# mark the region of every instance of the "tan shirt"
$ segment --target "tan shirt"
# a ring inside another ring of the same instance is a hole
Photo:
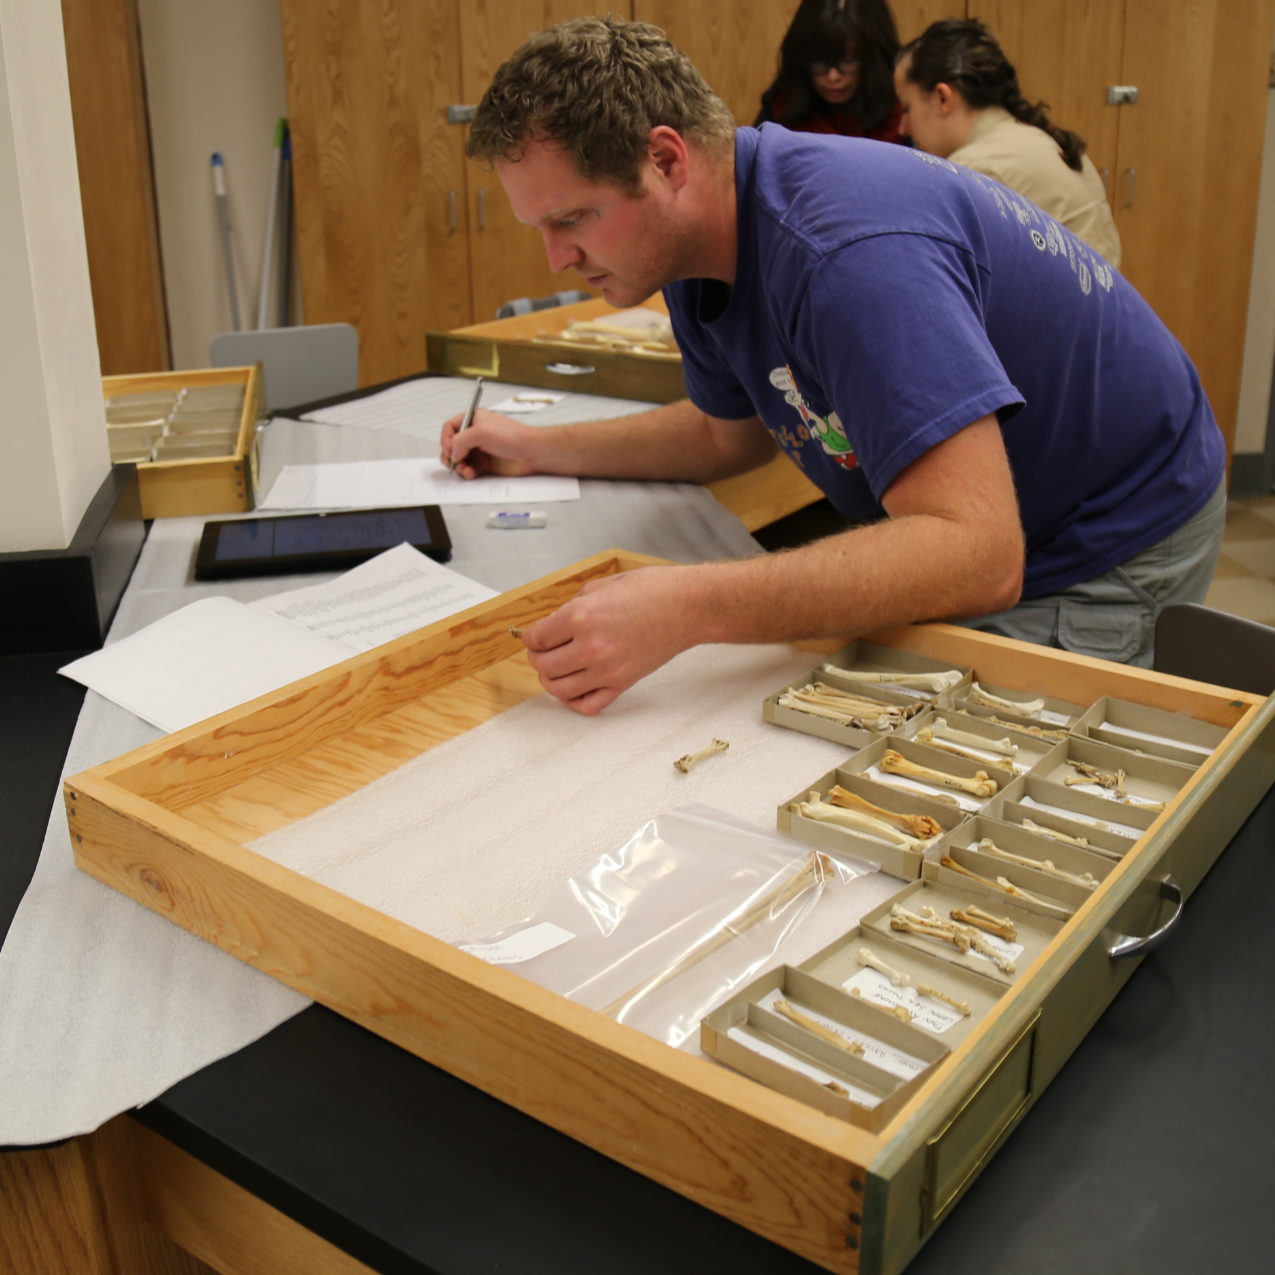
[[[1044,130],[1020,122],[1000,107],[984,108],[964,145],[947,158],[986,175],[1025,196],[1101,254],[1113,267],[1120,267],[1121,246],[1100,176],[1087,155],[1082,158],[1083,170],[1078,173],[1065,163],[1058,145]]]

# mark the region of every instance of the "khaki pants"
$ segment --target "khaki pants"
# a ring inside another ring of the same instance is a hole
[[[1154,545],[1106,573],[1058,593],[1025,600],[1010,610],[958,623],[966,627],[1146,668],[1153,664],[1155,623],[1162,608],[1171,604],[1203,601],[1211,582],[1221,548],[1226,514],[1226,492],[1224,480],[1206,506],[1184,525]]]

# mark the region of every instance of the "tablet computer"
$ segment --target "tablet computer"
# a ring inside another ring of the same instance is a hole
[[[304,572],[345,570],[405,541],[436,561],[445,562],[451,557],[451,542],[439,506],[426,506],[359,510],[206,522],[195,563],[195,579],[207,580]]]

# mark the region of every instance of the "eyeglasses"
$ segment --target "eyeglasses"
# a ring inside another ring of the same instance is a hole
[[[859,71],[861,64],[860,59],[846,59],[834,64],[823,62],[813,62],[809,64],[809,71],[812,77],[819,78],[827,75],[835,69],[843,78]]]

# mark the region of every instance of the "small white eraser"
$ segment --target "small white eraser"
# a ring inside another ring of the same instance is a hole
[[[486,526],[507,529],[542,528],[547,525],[547,513],[543,511],[491,511],[488,516]]]

